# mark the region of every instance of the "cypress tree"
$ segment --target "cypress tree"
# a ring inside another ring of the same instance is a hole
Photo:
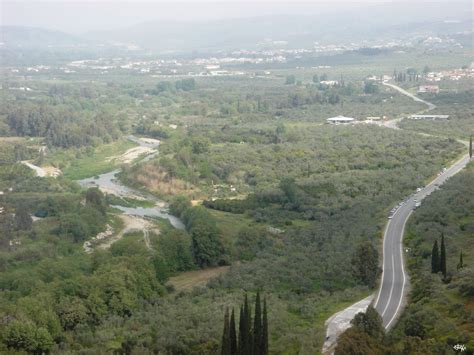
[[[252,324],[252,310],[250,306],[248,306],[248,314],[246,315],[247,329],[247,338],[248,340],[247,355],[252,354],[253,347],[253,343]]]
[[[236,355],[238,354],[237,343],[237,338],[236,329],[235,318],[234,309],[232,309],[230,321],[230,345],[231,355]]]
[[[444,277],[446,277],[446,254],[444,238],[444,234],[442,234],[441,237],[441,241],[440,260],[440,270],[443,274]]]
[[[266,300],[264,297],[263,305],[263,309],[262,330],[262,337],[261,354],[264,355],[268,355],[268,328],[267,307]]]
[[[222,342],[221,355],[231,355],[231,346],[230,337],[229,316],[229,312],[227,308],[226,311],[224,319],[224,326],[222,338]]]
[[[469,149],[469,155],[471,159],[473,154],[472,140],[472,136],[470,136]]]
[[[253,337],[253,354],[258,355],[262,354],[261,353],[262,332],[261,305],[260,298],[260,294],[258,291],[257,294],[255,304],[255,314],[254,318]]]
[[[463,256],[462,251],[460,252],[459,263],[457,267],[458,270],[464,267],[463,262]]]
[[[440,271],[440,270],[439,250],[437,240],[434,241],[431,257],[431,271],[432,273],[436,273]]]
[[[241,304],[240,309],[239,328],[239,339],[238,346],[239,354],[244,354],[243,352],[245,341],[245,315],[243,306]]]
[[[240,350],[242,355],[247,355],[251,354],[252,348],[251,325],[251,312],[248,301],[248,297],[247,294],[245,295],[243,311],[244,315],[243,320],[243,333],[241,336],[243,340]]]

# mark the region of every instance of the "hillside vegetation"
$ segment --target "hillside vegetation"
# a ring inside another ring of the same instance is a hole
[[[0,93],[5,103],[0,110],[0,352],[58,353],[219,354],[225,309],[238,309],[245,295],[253,301],[259,291],[268,305],[269,351],[278,354],[317,354],[325,337],[324,321],[332,314],[373,293],[380,273],[378,252],[388,211],[467,150],[456,138],[460,129],[446,129],[446,137],[433,137],[361,122],[350,125],[327,125],[325,119],[342,113],[360,119],[375,115],[393,118],[416,112],[426,107],[365,78],[372,67],[361,62],[356,68],[342,65],[329,71],[277,69],[268,77],[258,77],[252,70],[241,76],[215,77],[159,77],[118,68],[99,74],[89,67],[67,75],[54,69],[30,73],[27,80],[11,72]],[[469,282],[472,257],[467,240],[472,226],[469,201],[472,167],[430,198],[418,211],[408,230],[413,259],[409,262],[414,281],[413,306],[406,317],[420,317],[423,333],[406,333],[403,319],[392,338],[379,345],[400,349],[411,341],[441,348],[454,341],[470,343]],[[143,230],[127,229],[119,207],[158,209],[162,205],[183,222],[184,229],[174,229],[166,219],[146,217]],[[125,199],[94,188],[82,188],[74,181],[117,169],[121,171],[116,180],[134,190]],[[444,231],[448,255],[448,275],[444,279],[425,270],[432,242]],[[131,136],[160,139],[159,154],[126,162],[116,158],[134,145],[125,138]],[[23,163],[25,159],[41,167],[54,166],[64,173],[57,177],[39,177]],[[97,234],[113,229],[107,247],[98,247]],[[454,265],[462,249],[466,266],[458,271]],[[465,129],[464,110],[451,120]],[[453,102],[438,102],[439,110],[449,110]],[[321,78],[341,81],[333,85],[321,83]],[[450,311],[448,326],[442,323],[443,313]],[[455,304],[461,304],[464,311],[454,311]],[[425,298],[432,289],[437,298]],[[26,81],[30,90],[19,89]],[[427,314],[432,310],[438,312],[433,318]]]

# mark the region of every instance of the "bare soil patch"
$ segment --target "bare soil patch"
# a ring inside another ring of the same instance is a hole
[[[110,157],[105,161],[119,161],[117,162],[128,164],[133,162],[134,160],[143,155],[147,155],[152,153],[155,152],[155,149],[149,147],[145,147],[140,146],[132,148],[131,148],[126,151],[126,152],[119,156],[114,156]]]
[[[108,249],[114,243],[122,238],[124,234],[134,231],[141,231],[143,232],[148,231],[151,225],[149,221],[139,217],[121,214],[120,217],[124,223],[124,228],[118,233],[108,238],[103,242],[98,245],[97,248],[102,249]],[[146,233],[146,237],[149,235]],[[147,242],[146,238],[145,242]]]
[[[168,282],[170,284],[174,287],[176,291],[189,291],[196,287],[202,286],[206,286],[207,282],[212,279],[226,272],[230,269],[230,266],[220,266],[201,270],[197,270],[186,272],[174,277],[171,277]]]

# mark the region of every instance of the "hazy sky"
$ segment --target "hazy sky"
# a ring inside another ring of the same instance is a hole
[[[422,0],[339,0],[323,1],[315,0],[283,1],[259,0],[216,0],[212,1],[192,0],[182,1],[156,0],[124,1],[102,0],[98,1],[90,0],[77,1],[71,0],[36,1],[32,0],[0,0],[1,21],[2,25],[17,25],[49,28],[73,33],[120,28],[151,20],[180,21],[202,21],[218,19],[261,16],[268,15],[313,14],[329,11],[337,11],[350,9],[351,7],[372,6],[382,3],[396,3],[409,8],[411,4],[423,2],[435,7],[437,3],[449,3],[457,0],[426,1]]]

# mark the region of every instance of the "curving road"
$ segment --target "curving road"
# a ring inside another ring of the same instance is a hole
[[[468,153],[458,160],[420,191],[412,195],[399,206],[393,214],[386,226],[383,238],[383,269],[379,291],[373,305],[382,317],[383,325],[387,331],[394,325],[396,320],[401,313],[406,302],[408,279],[405,269],[404,258],[403,238],[405,225],[417,202],[421,202],[424,198],[437,189],[448,179],[464,168],[470,160]],[[327,332],[325,342],[323,346],[323,354],[333,353],[339,335],[350,326],[350,322],[355,315],[354,309],[360,312],[364,312],[370,302],[372,295],[334,315],[326,321]],[[383,82],[383,84],[394,89],[418,102],[422,102],[428,106],[426,112],[435,109],[435,105],[419,98],[407,91],[393,84]],[[402,119],[389,120],[383,124],[386,128],[400,129],[397,125]],[[467,146],[467,142],[459,141]]]
[[[384,327],[388,330],[400,314],[404,306],[408,280],[405,270],[404,261],[404,250],[402,241],[404,232],[405,225],[415,206],[416,200],[420,202],[427,196],[437,189],[438,185],[442,185],[448,178],[454,175],[466,166],[470,159],[468,154],[466,154],[419,192],[413,195],[397,209],[388,223],[385,230],[383,242],[383,272],[380,287],[374,306],[382,317]]]
[[[437,106],[433,104],[418,97],[404,89],[396,85],[384,81],[382,85],[388,86],[398,91],[404,95],[409,97],[415,101],[420,102],[427,105],[428,106],[427,111],[433,110]]]
[[[452,165],[445,171],[436,177],[431,183],[402,203],[393,214],[386,227],[383,239],[383,272],[380,286],[374,306],[382,317],[384,327],[388,330],[400,314],[405,303],[408,279],[405,271],[404,258],[403,238],[405,225],[415,206],[416,202],[421,202],[427,196],[437,189],[441,185],[450,177],[454,175],[467,165],[470,159],[468,153]],[[384,82],[383,84],[390,87],[415,100],[428,105],[428,111],[433,110],[436,106],[415,96],[403,89],[395,85]],[[396,128],[396,122],[385,124],[390,128]]]

